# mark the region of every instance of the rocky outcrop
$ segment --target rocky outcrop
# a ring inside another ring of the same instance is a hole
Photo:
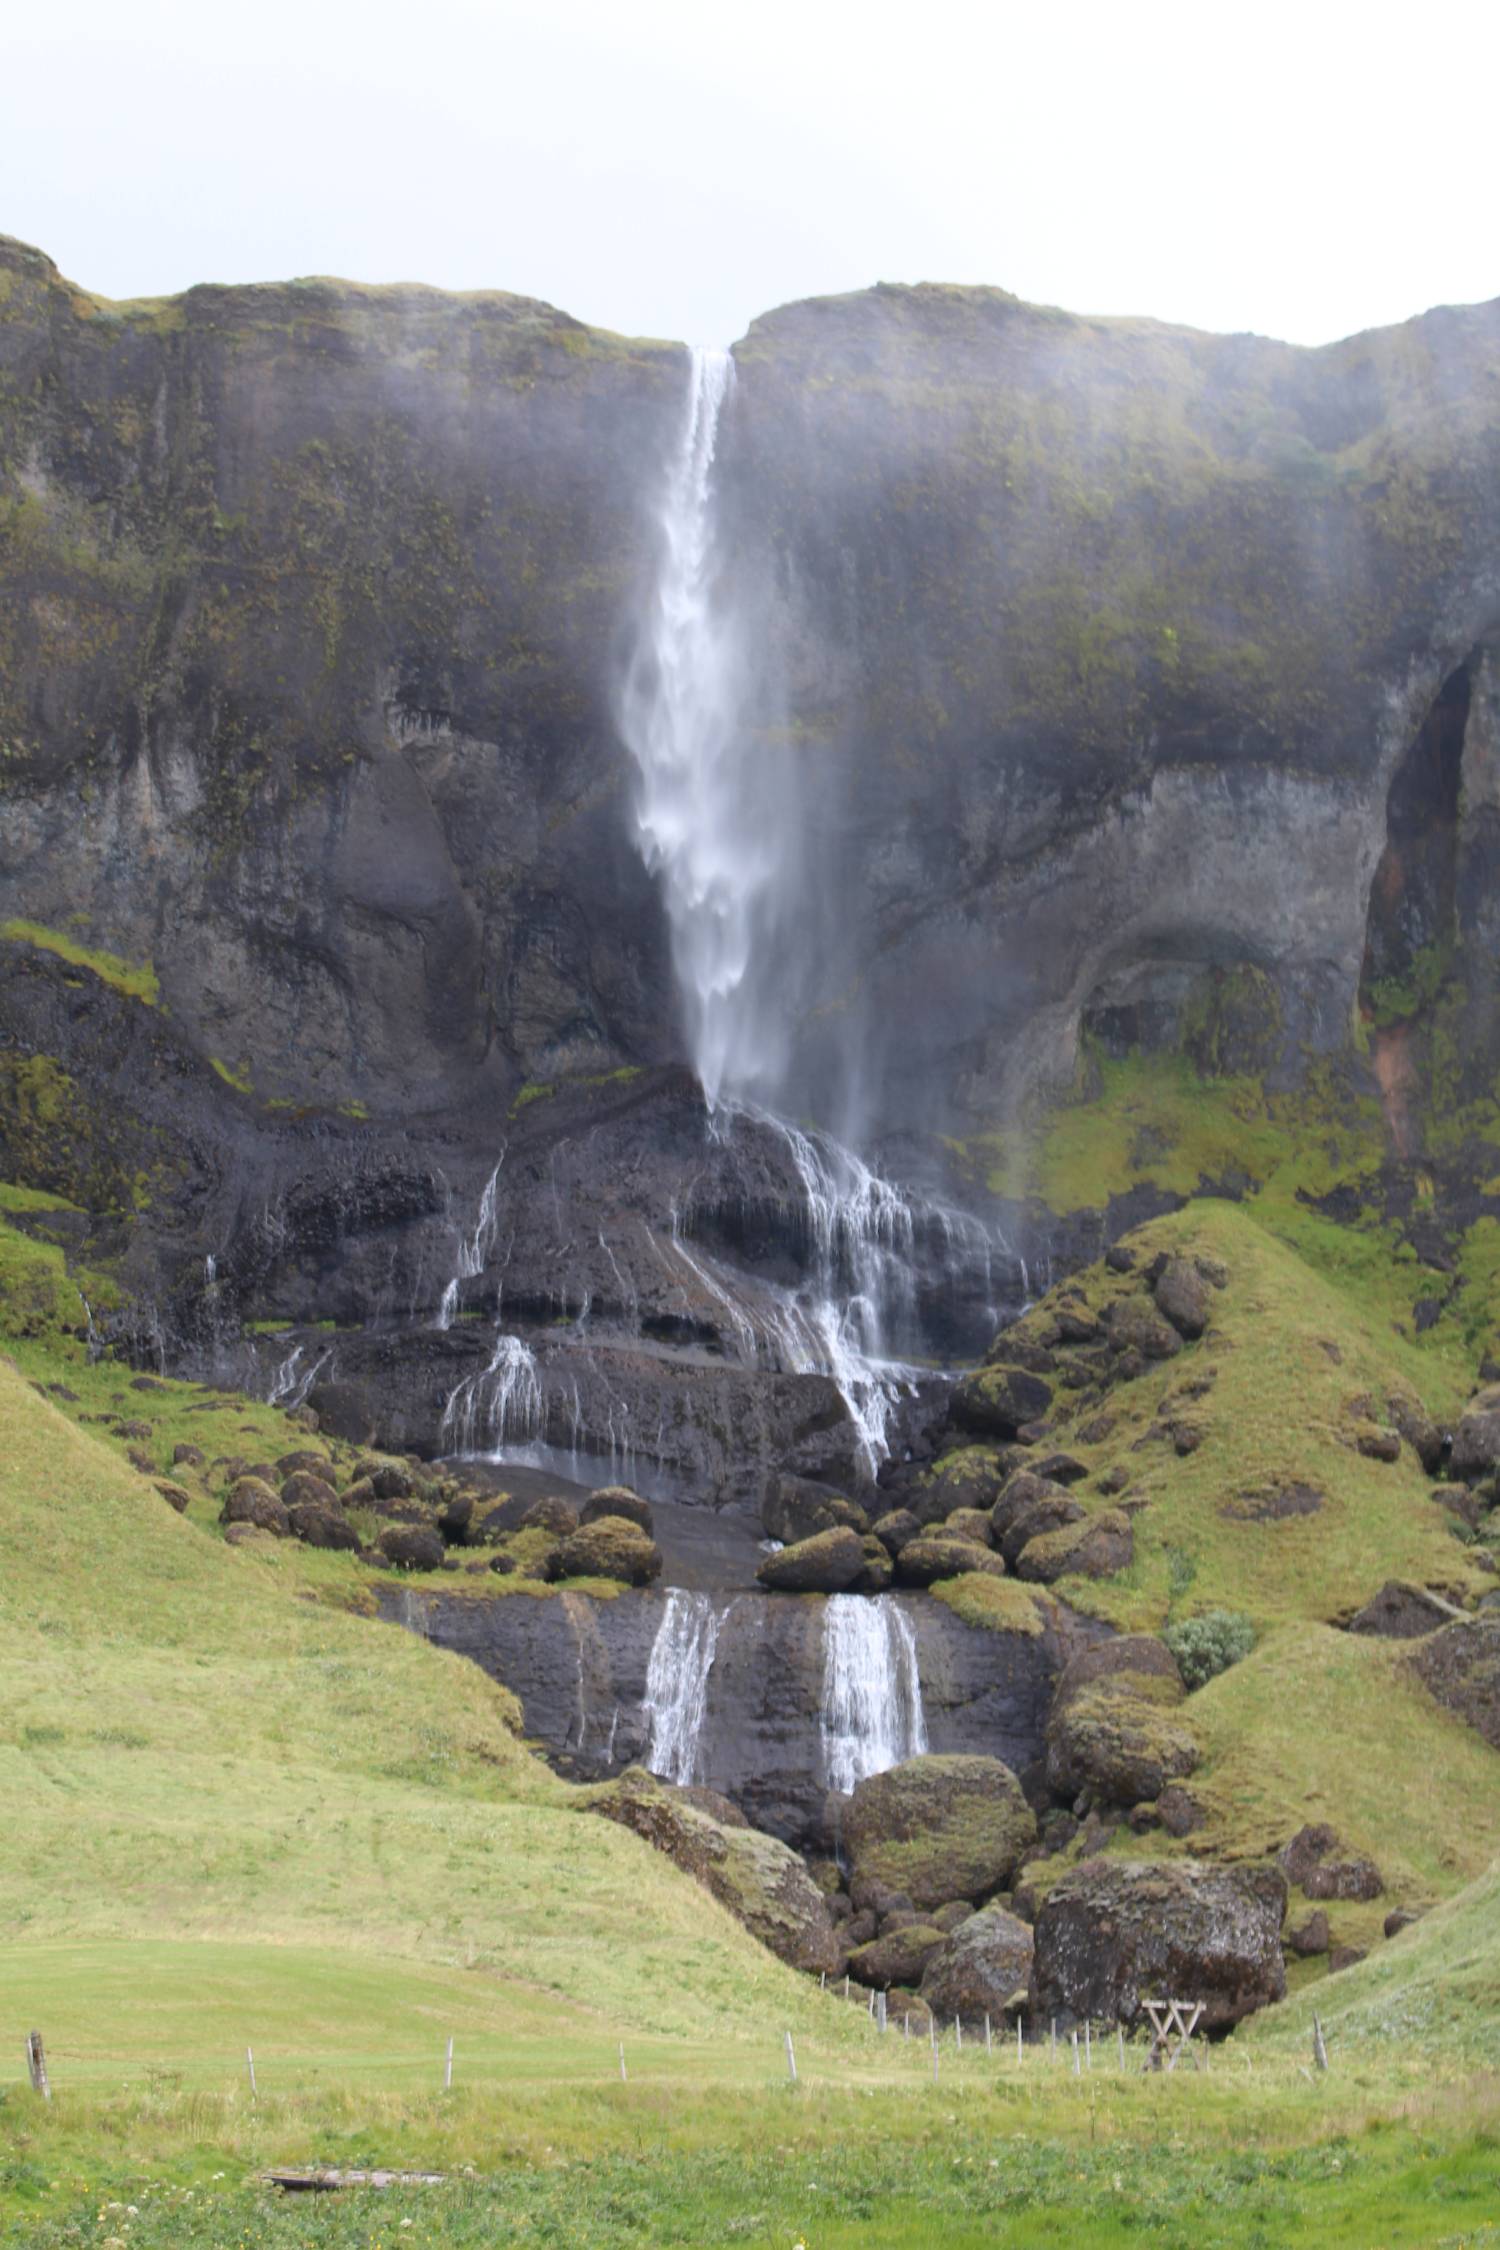
[[[1280,1936],[1287,1894],[1285,1877],[1274,1867],[1219,1867],[1196,1861],[1133,1862],[1110,1859],[1087,1862],[1058,1881],[1037,1914],[1032,2006],[1038,2018],[1063,2023],[1087,2017],[1131,2025],[1141,2018],[1144,1997],[1180,1998],[1204,2002],[1203,2030],[1223,2030],[1285,1994],[1285,1975]]]
[[[1013,1772],[996,1758],[936,1755],[915,1758],[860,1783],[854,1790],[843,1823],[843,1841],[850,1861],[852,1891],[869,1880],[908,1897],[917,1908],[932,1908],[959,1898],[974,1902],[988,1898],[1008,1880],[1036,1834],[1035,1820]]]
[[[610,1789],[594,1799],[589,1809],[632,1830],[705,1887],[763,1943],[790,1966],[812,1974],[829,1973],[838,1965],[838,1951],[826,1902],[798,1856],[775,1839],[750,1828],[726,1825],[642,1768],[630,1768]]]
[[[1500,1751],[1500,1613],[1490,1610],[1464,1622],[1448,1625],[1422,1641],[1409,1659],[1413,1672],[1438,1702],[1472,1727],[1494,1748]]]

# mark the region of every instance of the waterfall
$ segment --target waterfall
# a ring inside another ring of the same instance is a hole
[[[825,1604],[822,1712],[822,1744],[828,1787],[841,1792],[851,1791],[858,1781],[926,1751],[927,1743],[915,1638],[909,1621],[895,1600],[835,1594]]]
[[[468,1237],[460,1233],[457,1246],[454,1275],[445,1286],[435,1324],[441,1331],[449,1328],[459,1309],[463,1282],[477,1278],[482,1273],[494,1241],[497,1223],[496,1188],[505,1153],[503,1149],[481,1195],[473,1231]]]
[[[646,1687],[646,1707],[651,1724],[645,1760],[649,1770],[674,1783],[689,1784],[698,1778],[699,1742],[706,1711],[708,1682],[715,1656],[720,1620],[708,1595],[671,1588],[667,1593],[662,1618],[650,1653]]]
[[[750,740],[746,669],[735,625],[718,593],[723,560],[712,501],[721,414],[733,387],[733,364],[727,352],[693,352],[686,412],[658,511],[663,562],[619,703],[621,731],[638,767],[637,840],[645,862],[661,881],[694,1063],[711,1110],[724,1088],[773,1082],[785,1039],[767,956],[778,893],[787,887],[796,836],[791,807],[784,802],[785,756],[762,737]]]
[[[508,1442],[524,1442],[539,1437],[543,1418],[543,1397],[534,1354],[519,1336],[499,1333],[488,1365],[459,1384],[446,1401],[440,1424],[440,1440],[446,1452],[470,1455],[483,1449],[496,1457]]]
[[[296,1408],[304,1403],[318,1374],[333,1356],[333,1347],[328,1347],[304,1370],[301,1365],[306,1348],[300,1344],[274,1369],[266,1403],[289,1409]]]

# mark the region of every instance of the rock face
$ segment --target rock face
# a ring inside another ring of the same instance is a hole
[[[725,1825],[641,1768],[632,1768],[589,1808],[630,1829],[700,1882],[773,1952],[792,1967],[814,1974],[833,1971],[839,1954],[825,1900],[800,1859],[778,1840],[750,1828]]]
[[[919,1910],[961,1898],[977,1902],[1003,1886],[1036,1835],[1035,1820],[1013,1773],[996,1758],[949,1756],[917,1757],[857,1785],[845,1816],[843,1833],[854,1885],[870,1879],[907,1896]]]
[[[443,1591],[439,1580],[385,1581],[377,1590],[383,1614],[474,1661],[522,1699],[524,1732],[572,1780],[603,1780],[650,1756],[647,1670],[669,1597],[658,1589],[631,1591],[602,1603],[572,1592],[542,1596],[506,1593],[489,1600]],[[848,1800],[829,1797],[824,1744],[824,1603],[745,1592],[715,1598],[717,1643],[708,1683],[695,1775],[738,1805],[750,1819],[793,1844],[838,1845]],[[916,1641],[929,1743],[936,1752],[975,1756],[988,1768],[995,1752],[1017,1773],[1040,1761],[1053,1689],[1069,1648],[1055,1625],[1037,1633],[998,1633],[965,1624],[938,1601],[900,1594],[881,1598],[899,1603]]]
[[[1285,1975],[1280,1936],[1287,1895],[1285,1877],[1274,1867],[1218,1867],[1196,1861],[1132,1862],[1094,1860],[1063,1877],[1044,1902],[1036,1921],[1032,2005],[1037,2017],[1065,2022],[1085,2017],[1135,2024],[1144,1997],[1173,1997],[1204,2001],[1203,2029],[1225,2029],[1285,1994]]]

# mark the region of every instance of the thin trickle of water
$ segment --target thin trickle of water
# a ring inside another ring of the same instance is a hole
[[[824,1657],[821,1730],[826,1780],[831,1789],[847,1793],[861,1780],[925,1752],[928,1746],[915,1639],[909,1620],[895,1601],[854,1595],[834,1595],[825,1602]]]
[[[495,1458],[510,1444],[522,1444],[540,1437],[543,1421],[543,1397],[534,1354],[520,1337],[504,1333],[497,1335],[489,1364],[460,1383],[448,1398],[441,1417],[440,1440],[444,1450],[456,1454],[484,1453]]]
[[[664,1779],[686,1786],[698,1778],[701,1737],[706,1712],[709,1676],[713,1666],[721,1620],[708,1594],[670,1589],[647,1666],[646,1705],[651,1727],[645,1761],[649,1769]]]
[[[463,1283],[481,1275],[494,1243],[497,1223],[496,1190],[505,1153],[503,1149],[481,1195],[474,1228],[470,1234],[458,1236],[454,1274],[444,1288],[435,1324],[439,1330],[447,1330],[458,1313]]]
[[[299,1345],[274,1369],[266,1403],[294,1409],[304,1403],[318,1374],[333,1356],[333,1347],[326,1348],[306,1369],[302,1367],[306,1346]]]

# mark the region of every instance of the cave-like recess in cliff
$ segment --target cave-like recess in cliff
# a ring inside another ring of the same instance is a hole
[[[1473,656],[1448,675],[1393,775],[1387,798],[1386,842],[1372,882],[1360,992],[1362,1010],[1378,1027],[1409,1018],[1429,999],[1446,970],[1456,939],[1457,878],[1463,753],[1471,700]]]

